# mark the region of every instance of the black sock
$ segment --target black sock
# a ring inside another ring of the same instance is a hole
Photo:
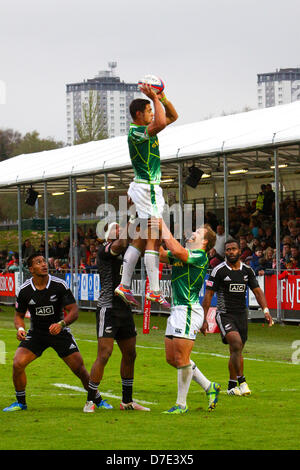
[[[244,382],[246,381],[244,374],[243,376],[239,376],[237,377],[239,385]]]
[[[97,389],[96,395],[94,399],[94,402],[97,406],[98,405],[101,403],[102,399],[102,397],[99,391]]]
[[[126,404],[132,402],[133,380],[133,378],[130,379],[126,378],[122,378],[122,402]]]
[[[228,390],[232,390],[231,389],[236,387],[237,385],[237,381],[235,380],[230,379],[228,383]]]
[[[99,385],[99,382],[98,384],[91,381],[89,381],[88,390],[88,392],[87,401],[91,401],[95,402]]]
[[[23,404],[21,405],[26,405],[26,395],[25,390],[23,391],[16,391],[16,396],[18,403]]]

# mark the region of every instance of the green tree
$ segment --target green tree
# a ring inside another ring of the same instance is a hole
[[[77,137],[74,142],[75,145],[104,139],[108,138],[106,121],[102,112],[100,102],[100,96],[96,93],[90,90],[88,100],[82,104],[82,116],[81,120],[76,121],[75,124],[77,133]]]
[[[25,154],[40,152],[47,150],[51,150],[64,147],[64,143],[60,141],[56,141],[52,138],[49,137],[45,139],[39,137],[39,133],[35,130],[36,131],[26,133],[19,141],[15,146],[13,153],[14,156]]]

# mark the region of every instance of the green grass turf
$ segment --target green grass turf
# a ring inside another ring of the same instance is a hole
[[[115,408],[110,411],[98,410],[93,414],[86,414],[82,411],[86,398],[86,392],[81,390],[83,386],[51,349],[27,367],[27,400],[28,408],[26,412],[6,413],[0,412],[0,449],[64,450],[118,450],[235,450],[300,449],[300,365],[291,363],[293,341],[300,340],[300,327],[291,325],[269,328],[259,323],[249,323],[249,338],[245,348],[245,375],[253,394],[249,397],[230,397],[225,394],[228,378],[228,349],[222,343],[218,334],[205,336],[199,335],[195,343],[192,358],[207,377],[221,384],[222,390],[217,408],[213,413],[207,413],[207,399],[205,394],[194,381],[191,385],[188,398],[189,412],[184,415],[170,416],[161,413],[175,404],[177,392],[177,372],[164,361],[164,333],[166,318],[152,316],[151,324],[159,329],[151,329],[149,335],[142,335],[142,316],[135,317],[138,332],[134,390],[134,398],[138,401],[148,401],[151,408],[151,413],[119,411],[121,384],[119,372],[120,354],[116,344],[100,387],[102,394]],[[2,306],[0,314],[0,341],[5,342],[6,356],[5,364],[0,364],[0,410],[15,400],[12,378],[12,362],[17,343],[13,322],[14,308]],[[71,329],[78,343],[86,366],[89,371],[96,355],[95,313],[84,311]],[[76,388],[59,388],[53,384],[65,384]]]

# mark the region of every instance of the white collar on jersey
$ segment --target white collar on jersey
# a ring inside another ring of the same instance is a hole
[[[48,274],[48,281],[46,287],[47,290],[49,286],[51,281],[51,276],[52,275]],[[33,281],[33,276],[30,280],[31,286],[35,292],[36,288],[36,286],[35,288]]]
[[[244,264],[241,260],[240,262],[240,266],[239,270],[242,270]],[[225,262],[226,267],[230,270],[233,270],[229,265]]]

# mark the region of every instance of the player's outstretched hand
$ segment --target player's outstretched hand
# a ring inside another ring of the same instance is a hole
[[[203,335],[204,335],[205,337],[208,332],[208,324],[206,320],[203,323],[203,324],[200,330]]]
[[[157,95],[153,88],[149,85],[148,84],[144,84],[139,86],[141,92],[143,93],[149,98],[153,101],[155,99],[157,99]]]
[[[274,325],[274,323],[273,319],[270,313],[268,308],[265,308],[264,311],[265,319],[267,320],[269,328],[270,327]]]

